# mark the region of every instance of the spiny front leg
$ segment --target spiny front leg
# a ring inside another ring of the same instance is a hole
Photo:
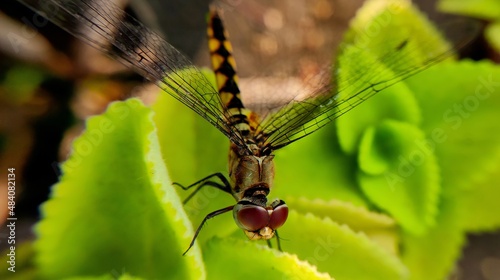
[[[233,210],[234,206],[234,205],[228,207],[220,209],[206,215],[202,222],[201,223],[198,227],[192,240],[188,248],[183,254],[183,256],[191,249],[194,244],[195,241],[205,223],[210,219],[214,217]]]
[[[172,184],[180,187],[184,190],[188,190],[194,187],[198,187],[185,199],[184,198],[183,204],[186,204],[189,200],[193,198],[195,194],[199,192],[204,186],[211,186],[221,190],[227,193],[232,194],[231,186],[229,182],[226,178],[222,173],[218,172],[210,175],[192,184],[187,186],[183,186],[182,184],[175,182],[172,183]],[[221,183],[216,182],[211,180],[213,177],[217,177],[221,182]]]

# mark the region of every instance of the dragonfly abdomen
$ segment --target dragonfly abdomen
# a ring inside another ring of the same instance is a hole
[[[208,27],[207,32],[212,66],[216,77],[217,88],[226,113],[229,125],[234,127],[239,131],[242,136],[246,138],[251,136],[255,126],[250,123],[251,116],[253,112],[245,107],[242,101],[238,84],[238,77],[236,71],[236,63],[232,53],[232,46],[228,39],[228,35],[224,28],[221,20],[216,11],[211,10],[208,19]]]

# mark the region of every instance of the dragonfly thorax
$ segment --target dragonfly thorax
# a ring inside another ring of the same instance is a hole
[[[242,155],[238,153],[239,149],[236,145],[232,144],[230,149],[229,158],[229,174],[231,181],[234,198],[239,201],[252,192],[252,195],[257,187],[261,191],[269,192],[273,185],[274,175],[274,155],[263,156],[247,155]]]

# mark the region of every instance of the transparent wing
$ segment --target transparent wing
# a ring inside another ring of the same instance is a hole
[[[445,43],[439,34],[428,35],[422,40],[413,35],[421,33],[415,25],[401,28],[397,31],[398,35],[393,39],[385,39],[371,45],[367,44],[365,40],[355,41],[348,45],[341,46],[339,58],[334,66],[324,68],[322,73],[305,82],[305,86],[313,89],[309,93],[297,95],[290,101],[281,107],[264,115],[258,132],[265,149],[276,150],[310,134],[335,119],[341,116],[378,92],[415,74],[453,55],[455,50],[462,47],[471,40],[478,31],[479,25],[474,22],[467,22],[464,30],[464,22],[460,20],[446,24],[444,32],[460,28],[461,32],[451,39],[450,43]]]
[[[238,132],[230,129],[226,116],[226,112],[217,91],[199,70],[183,55],[161,37],[132,17],[110,1],[82,0],[51,0],[45,1],[21,0],[28,6],[71,34],[98,49],[119,60],[136,71],[144,77],[157,84],[165,91],[200,115],[217,128],[237,144],[243,144],[242,139]]]

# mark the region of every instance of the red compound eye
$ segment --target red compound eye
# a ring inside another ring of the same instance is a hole
[[[270,218],[268,213],[266,209],[260,206],[254,205],[245,205],[237,204],[233,211],[233,215],[235,220],[239,227],[245,230],[250,231],[257,231],[267,226]]]
[[[274,230],[282,226],[285,222],[287,218],[288,214],[288,208],[286,204],[281,204],[276,207],[272,213],[270,219],[269,223],[269,227]]]

